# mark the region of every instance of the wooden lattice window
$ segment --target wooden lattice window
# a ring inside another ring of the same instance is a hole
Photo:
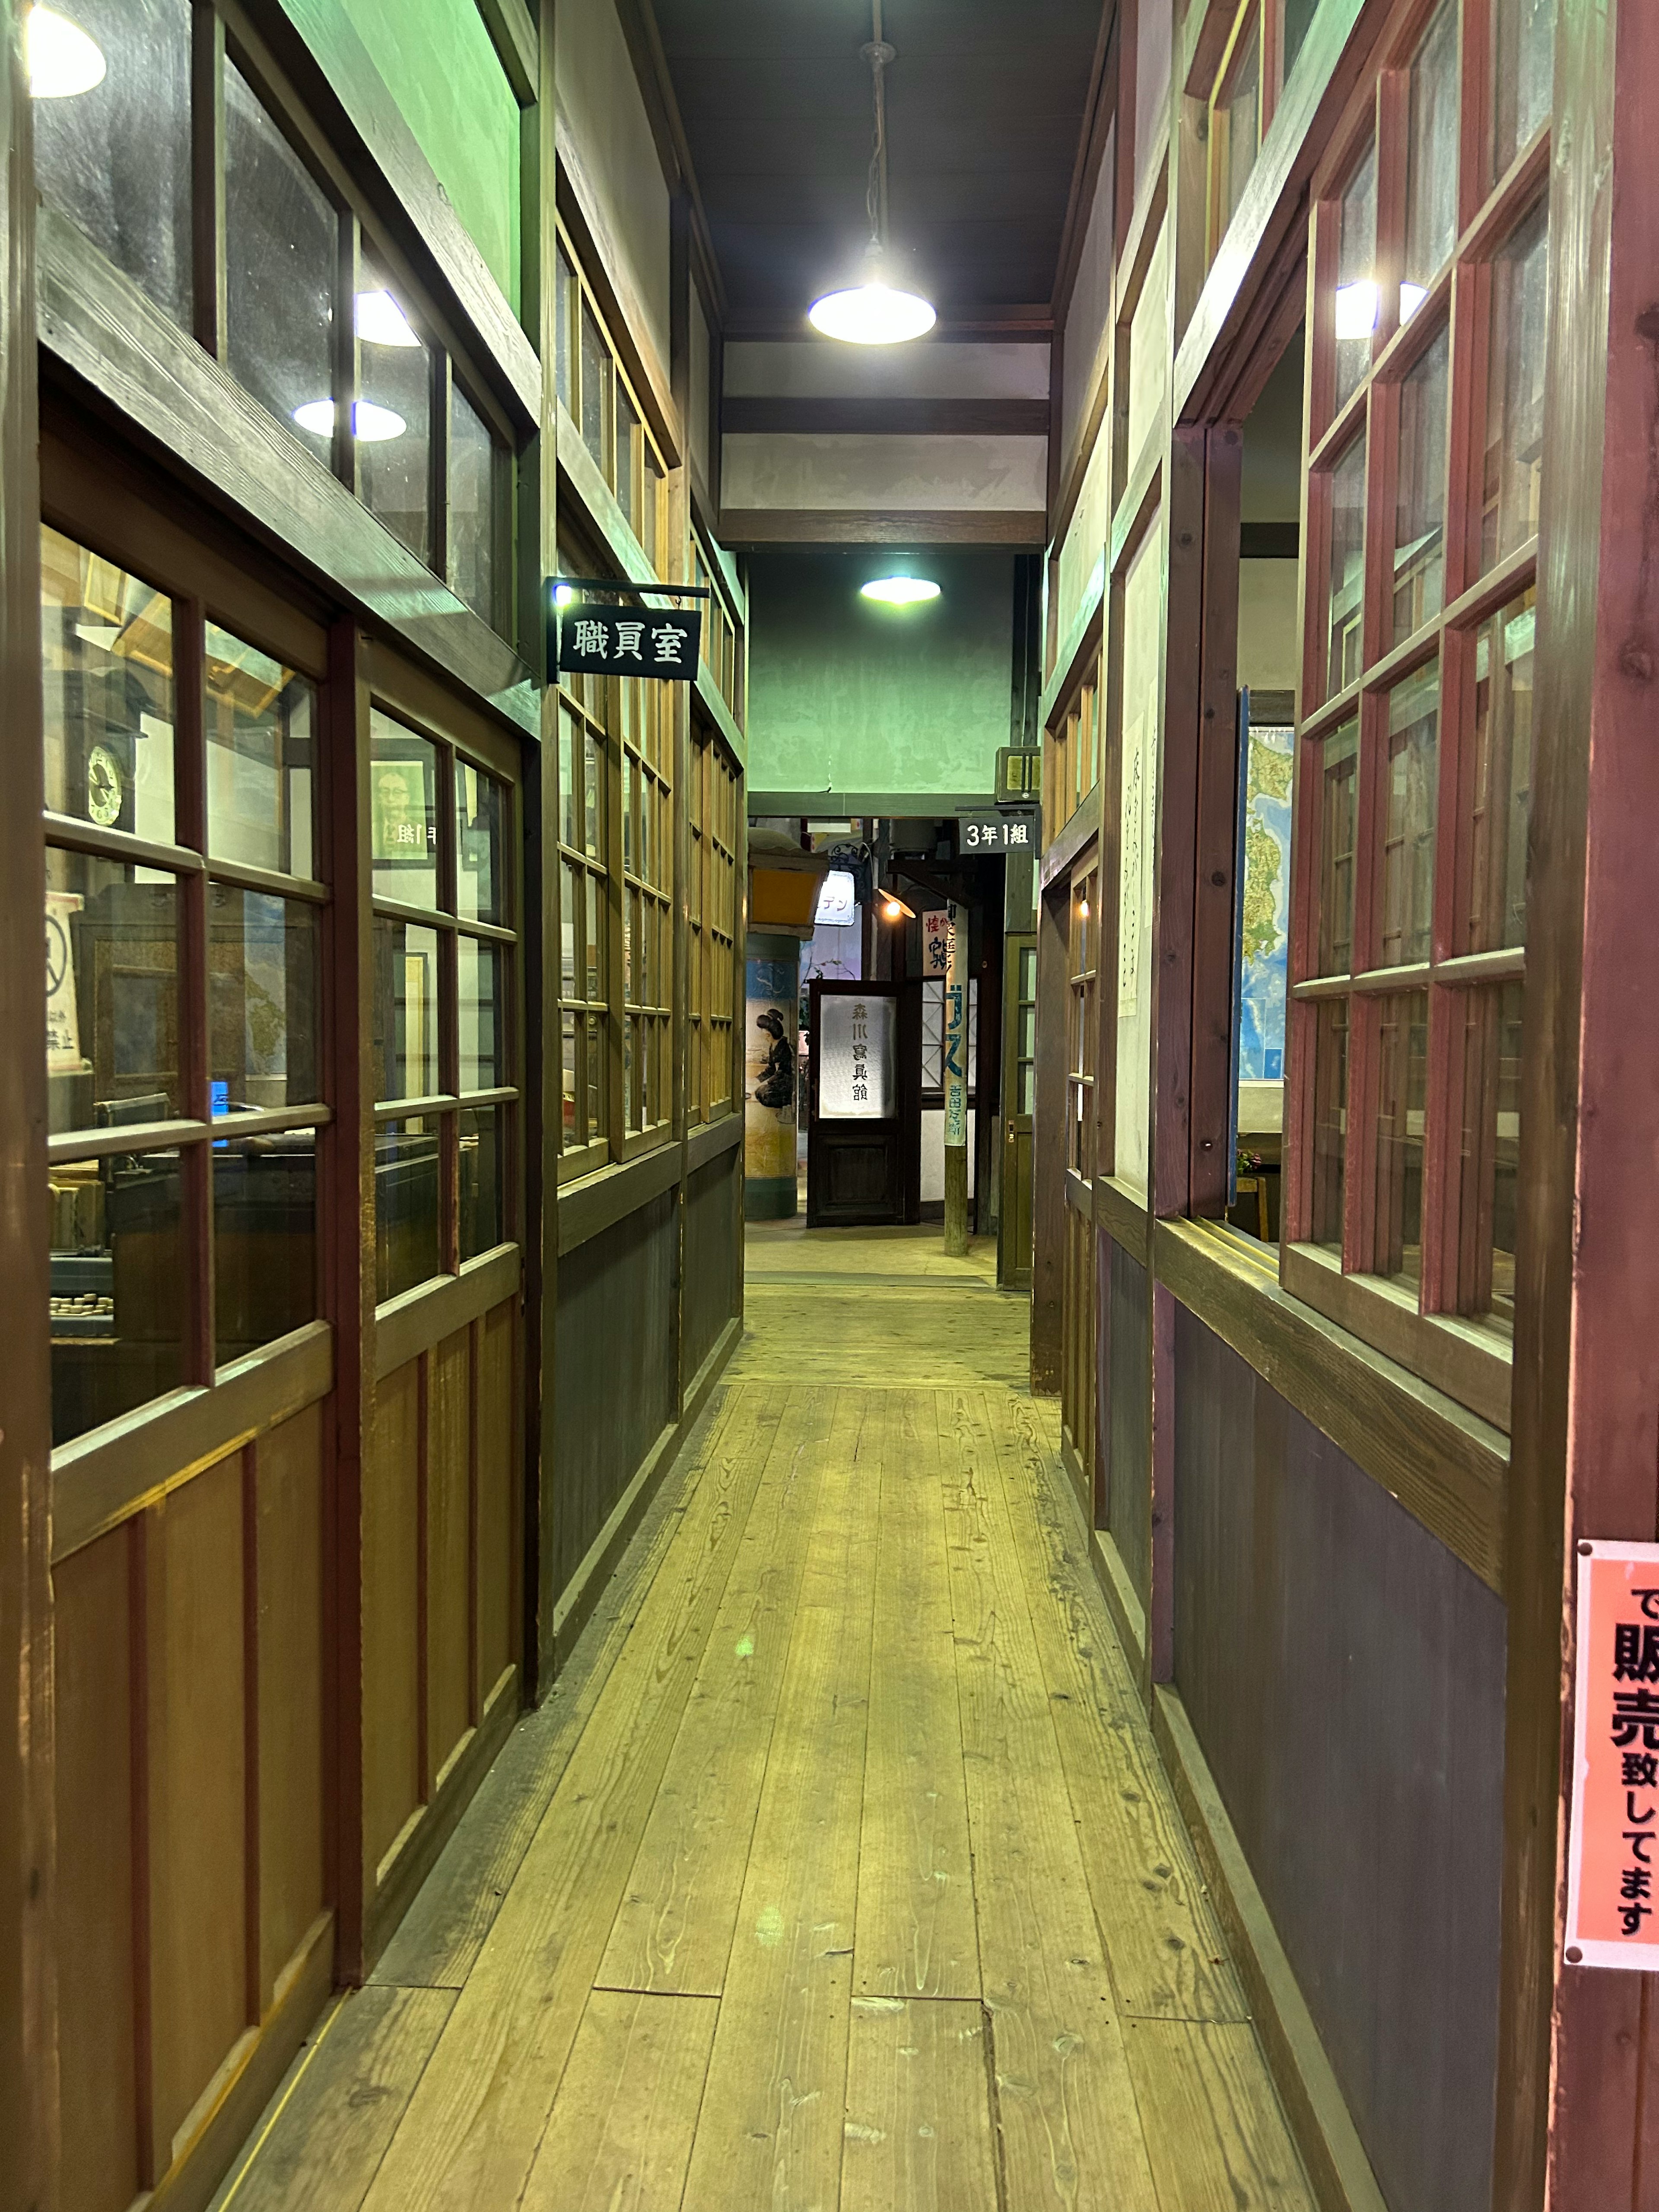
[[[647,560],[659,575],[664,574],[668,546],[667,481],[661,455],[610,335],[606,320],[580,270],[574,247],[560,226],[556,267],[556,390],[606,484],[615,497]]]
[[[734,1087],[733,1010],[736,998],[737,841],[741,775],[720,738],[694,719],[688,805],[690,842],[688,900],[688,1118],[692,1123],[718,1120],[732,1109]]]

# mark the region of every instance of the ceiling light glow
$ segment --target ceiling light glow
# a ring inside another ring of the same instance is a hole
[[[931,602],[940,597],[940,586],[933,580],[906,575],[892,575],[869,580],[860,586],[860,596],[878,604],[894,606],[907,606]]]
[[[52,8],[35,3],[27,12],[24,28],[25,53],[31,95],[38,99],[74,97],[92,89],[103,81],[106,73],[106,56],[96,43],[81,27]]]
[[[813,303],[809,311],[809,322],[822,334],[845,343],[868,345],[885,345],[911,341],[924,335],[935,325],[935,308],[922,296],[875,282],[826,294]]]
[[[1379,307],[1379,288],[1374,280],[1361,280],[1338,288],[1335,294],[1335,336],[1340,343],[1369,337],[1376,326]]]
[[[356,327],[360,337],[368,343],[404,349],[417,348],[421,343],[398,303],[388,291],[383,289],[358,293],[356,296]]]
[[[384,442],[403,436],[407,429],[406,420],[392,410],[361,399],[353,404],[352,427],[354,436],[362,443]],[[335,403],[326,398],[307,403],[294,410],[292,418],[298,427],[319,438],[331,438],[335,423]]]
[[[1401,324],[1408,322],[1421,306],[1427,296],[1427,288],[1408,282],[1402,282],[1400,289],[1400,312]]]

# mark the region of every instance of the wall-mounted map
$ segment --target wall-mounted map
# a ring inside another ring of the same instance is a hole
[[[1293,732],[1290,726],[1266,725],[1250,727],[1243,830],[1239,1076],[1243,1080],[1283,1080],[1285,1032]]]

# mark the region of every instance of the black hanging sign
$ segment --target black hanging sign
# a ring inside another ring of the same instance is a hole
[[[662,611],[580,602],[557,608],[557,668],[562,672],[651,678],[671,681],[695,681],[699,659],[702,611]]]
[[[958,815],[958,852],[1014,853],[1035,856],[1041,850],[1040,815],[1036,810],[1024,810],[1018,812],[1004,809],[996,814]]]

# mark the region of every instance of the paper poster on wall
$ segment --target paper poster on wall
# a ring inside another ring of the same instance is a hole
[[[947,974],[951,925],[948,911],[942,909],[927,909],[921,916],[923,933],[923,975],[927,977],[943,977]]]
[[[1651,1972],[1659,1969],[1659,1544],[1587,1540],[1578,1546],[1576,1705],[1565,1957],[1569,1965]]]
[[[751,956],[746,960],[745,1023],[745,1175],[751,1181],[793,1181],[796,1173],[797,1088],[795,1073],[799,1010],[799,961]]]
[[[1118,1013],[1121,1018],[1133,1016],[1139,1010],[1144,862],[1146,714],[1142,714],[1126,727],[1123,738],[1120,889]]]
[[[1243,872],[1240,895],[1238,1077],[1245,1081],[1279,1081],[1284,1075],[1289,914],[1289,867],[1294,732],[1287,725],[1249,726],[1241,840]]]

